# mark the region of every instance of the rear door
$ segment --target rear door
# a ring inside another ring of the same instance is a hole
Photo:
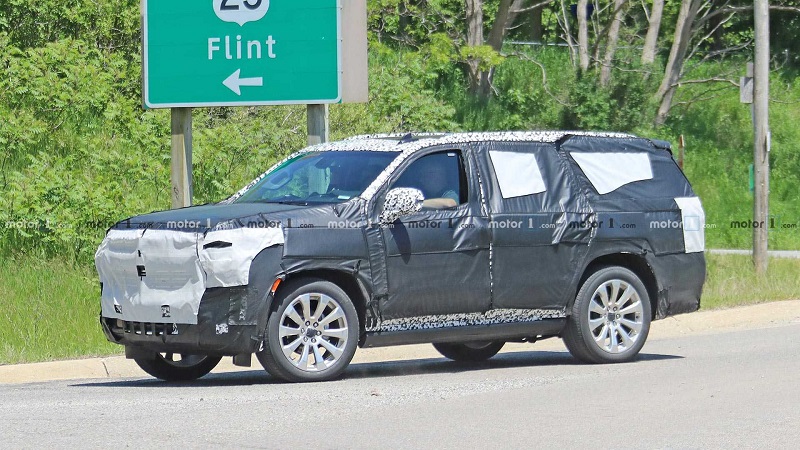
[[[574,274],[579,271],[586,256],[591,235],[591,224],[586,222],[592,211],[584,196],[580,193],[572,172],[565,161],[557,154],[554,144],[530,142],[488,142],[475,149],[489,211],[492,252],[493,308],[563,308],[572,294]]]

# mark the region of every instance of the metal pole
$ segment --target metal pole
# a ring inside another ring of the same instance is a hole
[[[192,108],[171,108],[171,197],[173,209],[190,206],[192,202]]]
[[[754,204],[753,259],[756,273],[760,275],[766,273],[768,265],[769,187],[769,125],[768,121],[769,105],[769,9],[768,0],[754,0],[755,55],[754,68],[754,125],[755,129],[754,150],[754,175],[755,181]]]
[[[307,105],[307,118],[308,144],[313,145],[329,141],[329,125],[328,104],[323,104],[321,105]]]

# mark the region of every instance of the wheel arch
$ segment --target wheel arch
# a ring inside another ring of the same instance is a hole
[[[580,277],[577,287],[578,290],[588,278],[602,267],[617,266],[625,268],[632,271],[642,281],[647,291],[651,307],[651,319],[655,319],[658,306],[658,284],[653,269],[647,262],[644,256],[632,253],[624,252],[619,252],[599,256],[590,261],[586,266]],[[572,298],[567,309],[569,311],[576,299]]]
[[[365,331],[365,325],[366,307],[369,295],[366,289],[353,273],[332,269],[313,269],[289,273],[281,283],[275,293],[276,297],[286,285],[290,281],[306,279],[319,279],[330,282],[343,290],[348,297],[352,301],[358,315],[359,325],[359,334],[362,338]],[[270,313],[274,313],[276,304],[274,301]]]

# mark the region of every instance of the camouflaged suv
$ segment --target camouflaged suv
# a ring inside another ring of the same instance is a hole
[[[629,361],[636,356],[646,341],[651,320],[698,309],[705,271],[702,205],[673,159],[668,143],[621,134],[560,131],[364,136],[308,147],[280,162],[236,194],[219,203],[147,214],[126,219],[111,228],[95,255],[102,288],[101,323],[108,340],[126,346],[126,355],[155,377],[167,380],[192,380],[209,373],[223,356],[232,356],[234,364],[250,366],[253,353],[271,375],[290,381],[328,380],[342,374],[357,348],[429,342],[446,357],[462,362],[492,358],[505,343],[562,337],[573,356],[590,363]]]

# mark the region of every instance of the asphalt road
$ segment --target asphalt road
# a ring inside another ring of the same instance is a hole
[[[659,448],[795,448],[800,439],[800,323],[776,327],[650,340],[635,363],[593,366],[577,364],[566,352],[534,350],[501,354],[487,363],[464,366],[438,358],[382,363],[355,363],[340,381],[303,385],[278,383],[260,370],[215,374],[191,384],[168,384],[149,379],[55,382],[0,386],[0,448],[105,448],[118,447],[335,449],[342,448]]]

